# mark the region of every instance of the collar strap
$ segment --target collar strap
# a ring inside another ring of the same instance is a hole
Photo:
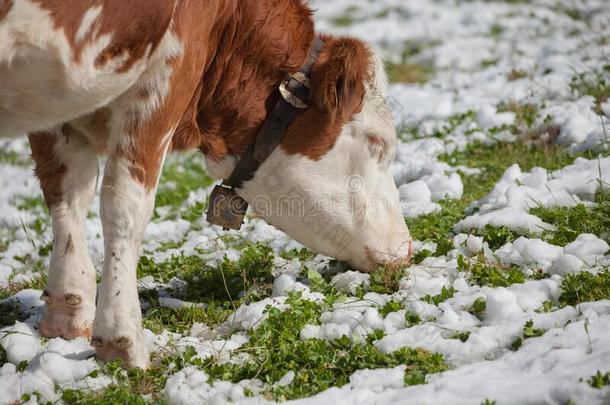
[[[310,48],[307,60],[297,73],[288,74],[279,86],[280,98],[257,134],[255,141],[251,143],[236,165],[234,170],[228,179],[224,181],[223,185],[234,189],[242,186],[243,182],[251,180],[260,166],[271,154],[281,142],[288,126],[293,120],[298,112],[308,108],[311,92],[310,81],[309,77],[313,67],[318,58],[320,53],[324,46],[324,42],[321,38],[316,37]]]

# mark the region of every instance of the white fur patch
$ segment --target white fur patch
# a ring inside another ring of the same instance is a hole
[[[101,14],[102,10],[102,6],[100,5],[98,6],[94,6],[90,8],[86,11],[84,16],[78,29],[75,36],[76,42],[82,42],[92,29],[94,24],[98,18]]]
[[[67,294],[73,294],[82,298],[82,308],[78,315],[82,324],[88,328],[92,325],[95,308],[95,300],[96,288],[95,269],[88,254],[85,230],[85,220],[94,195],[98,170],[97,159],[82,138],[73,136],[68,143],[62,135],[58,134],[58,141],[55,148],[58,157],[66,167],[66,174],[63,180],[63,188],[62,202],[51,209],[53,232],[53,247],[50,264],[47,288],[52,297],[60,298]]]
[[[112,34],[100,35],[87,42],[80,54],[80,59],[76,60],[69,42],[61,28],[56,29],[49,12],[29,0],[18,0],[14,4],[10,14],[0,23],[0,77],[4,78],[0,91],[0,137],[45,130],[92,112],[121,95],[133,85],[148,66],[147,58],[136,61],[129,71],[122,73],[115,72],[129,56],[124,54],[99,67],[95,67],[95,59],[111,43]],[[95,6],[87,11],[79,28],[77,37],[84,38],[104,10]],[[175,46],[160,47],[175,50]]]

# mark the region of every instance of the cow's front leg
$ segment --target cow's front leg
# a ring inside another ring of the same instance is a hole
[[[47,285],[41,299],[45,300],[45,312],[39,324],[40,333],[47,337],[61,337],[69,339],[79,336],[90,336],[95,309],[95,291],[96,287],[95,270],[88,254],[85,233],[85,222],[91,201],[94,195],[98,169],[96,156],[83,136],[67,125],[61,129],[42,133],[29,134],[29,139],[33,157],[36,163],[35,172],[41,183],[46,203],[52,218],[53,244]]]
[[[160,145],[156,155],[148,155],[132,156],[120,150],[110,156],[107,162],[101,190],[101,213],[104,233],[105,255],[102,278],[98,294],[97,309],[93,329],[92,345],[96,348],[97,356],[105,361],[121,358],[127,367],[147,368],[148,364],[148,355],[143,339],[141,310],[138,296],[136,271],[142,238],[154,206],[155,191],[158,177],[166,147]]]

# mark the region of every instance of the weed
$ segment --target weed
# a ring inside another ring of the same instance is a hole
[[[552,244],[560,246],[564,246],[573,241],[582,233],[590,233],[600,236],[610,243],[610,192],[597,193],[595,200],[597,205],[590,207],[581,204],[571,207],[554,207],[550,208],[542,207],[538,207],[530,210],[530,213],[555,226],[556,229],[552,231],[545,231],[542,236],[547,241]]]
[[[600,301],[598,300],[610,299],[610,270],[606,269],[596,274],[585,272],[574,274],[567,274],[561,283],[562,292],[559,298],[559,304],[561,308],[569,305],[574,306],[583,302]]]
[[[574,93],[582,96],[587,95],[592,96],[595,100],[595,110],[597,114],[602,114],[601,105],[603,103],[610,98],[610,65],[605,65],[601,70],[579,73],[573,76],[570,82],[570,88]]]
[[[476,234],[482,236],[492,250],[496,250],[508,243],[512,242],[520,236],[518,234],[508,228],[504,227],[496,227],[490,224],[487,224],[482,231],[475,231]]]
[[[13,300],[9,300],[4,302],[0,303],[0,327],[9,326],[14,325],[16,321],[24,321],[30,316],[21,310],[19,303]]]
[[[523,330],[522,336],[515,339],[510,346],[511,350],[515,351],[519,349],[522,345],[524,340],[529,338],[542,336],[548,330],[539,328],[534,328],[532,319],[525,323]]]
[[[543,302],[540,308],[536,310],[536,312],[541,313],[546,313],[553,312],[556,308],[556,304],[552,301],[551,301],[548,300]]]
[[[511,112],[515,114],[515,125],[517,130],[520,128],[532,128],[538,116],[539,110],[538,106],[534,104],[528,103],[523,104],[514,102],[502,102],[497,107],[497,112]]]
[[[441,292],[437,295],[433,296],[427,295],[421,298],[421,301],[431,304],[438,305],[443,302],[453,297],[456,291],[453,287],[445,288],[447,287],[443,286]]]
[[[0,367],[1,367],[8,362],[6,351],[2,345],[0,345]]]
[[[447,337],[450,339],[455,339],[465,342],[467,341],[471,333],[472,332],[466,331],[458,331],[454,332]]]
[[[393,312],[396,312],[402,309],[403,309],[403,305],[400,303],[392,300],[387,302],[384,306],[379,309],[379,313],[384,317]]]
[[[171,156],[165,165],[160,179],[159,186],[156,196],[156,207],[168,206],[171,207],[176,211],[183,205],[192,191],[201,189],[212,184],[213,180],[204,170],[204,157],[199,153],[194,153],[189,155],[178,157]],[[183,209],[187,212],[181,212],[181,217],[192,222],[200,218],[204,211],[205,202],[196,207],[187,207]]]
[[[477,297],[471,306],[468,310],[469,313],[475,316],[480,320],[482,320],[484,316],[486,308],[486,302],[485,298],[481,297]]]
[[[428,81],[433,72],[434,68],[417,63],[402,62],[404,63],[388,63],[386,69],[390,82],[395,83],[424,83]]]
[[[379,266],[371,273],[370,282],[370,286],[369,290],[373,292],[387,294],[392,294],[396,292],[400,289],[400,280],[405,276],[405,270],[403,266]]]
[[[491,25],[489,35],[494,38],[499,38],[504,31],[504,28],[499,24],[495,23]]]
[[[405,319],[406,327],[408,328],[416,325],[421,323],[422,321],[418,314],[408,311],[405,314]]]
[[[280,257],[285,258],[283,259],[290,260],[297,259],[301,261],[305,261],[312,260],[317,254],[309,248],[304,247],[302,248],[294,248],[290,250],[280,252]]]
[[[151,367],[146,371],[136,368],[124,370],[120,360],[107,363],[100,372],[113,378],[113,383],[100,392],[90,392],[79,390],[65,390],[62,394],[62,399],[64,403],[81,405],[116,404],[141,405],[153,403],[158,404],[166,404],[165,400],[161,396],[167,380],[168,365],[181,362],[171,357],[163,357],[153,354],[151,361]],[[96,370],[90,376],[95,377],[99,375],[100,371]]]
[[[184,333],[188,332],[194,323],[202,323],[212,328],[220,325],[228,318],[232,311],[222,306],[215,302],[211,302],[206,308],[194,307],[177,308],[179,309],[161,307],[157,305],[153,305],[143,316],[143,325],[157,334],[161,333],[165,330],[178,333]]]
[[[522,271],[516,266],[505,267],[495,264],[486,262],[482,257],[478,257],[475,261],[468,261],[462,256],[458,256],[458,270],[470,273],[470,282],[474,285],[498,287],[507,287],[513,284],[520,284],[525,282],[525,277]]]
[[[41,273],[39,277],[32,278],[28,281],[25,281],[16,283],[9,281],[8,285],[1,289],[0,290],[0,300],[8,298],[20,291],[26,289],[43,290],[47,283],[47,277],[45,273]]]
[[[606,372],[605,374],[602,374],[601,371],[596,371],[598,372],[594,375],[587,381],[589,385],[593,388],[600,389],[604,387],[605,386],[610,386],[610,372]]]
[[[514,69],[507,74],[507,80],[510,81],[514,81],[527,77],[527,72],[522,70]]]
[[[335,17],[331,20],[332,24],[338,27],[346,27],[351,25],[357,21],[356,14],[360,9],[356,6],[353,5],[346,8],[342,14]]]
[[[162,263],[157,264],[149,258],[142,257],[138,266],[138,278],[151,274],[157,279],[165,281],[177,276],[186,282],[186,291],[176,292],[181,298],[194,302],[227,301],[236,300],[246,296],[250,298],[267,296],[270,291],[273,280],[271,273],[273,265],[273,251],[268,245],[257,243],[245,247],[239,260],[233,262],[225,258],[218,267],[210,267],[201,256],[195,255],[187,256],[183,255],[175,256]]]

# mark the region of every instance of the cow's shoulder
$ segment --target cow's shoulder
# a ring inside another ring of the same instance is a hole
[[[99,53],[95,61],[96,65],[101,66],[118,57],[126,58],[118,70],[127,70],[137,61],[153,52],[161,42],[171,23],[177,0],[82,0],[76,1],[54,0],[33,0],[36,5],[48,12],[55,28],[63,31],[72,49],[73,56],[76,61],[80,59],[82,51],[91,43],[106,35],[110,38],[109,42]]]

